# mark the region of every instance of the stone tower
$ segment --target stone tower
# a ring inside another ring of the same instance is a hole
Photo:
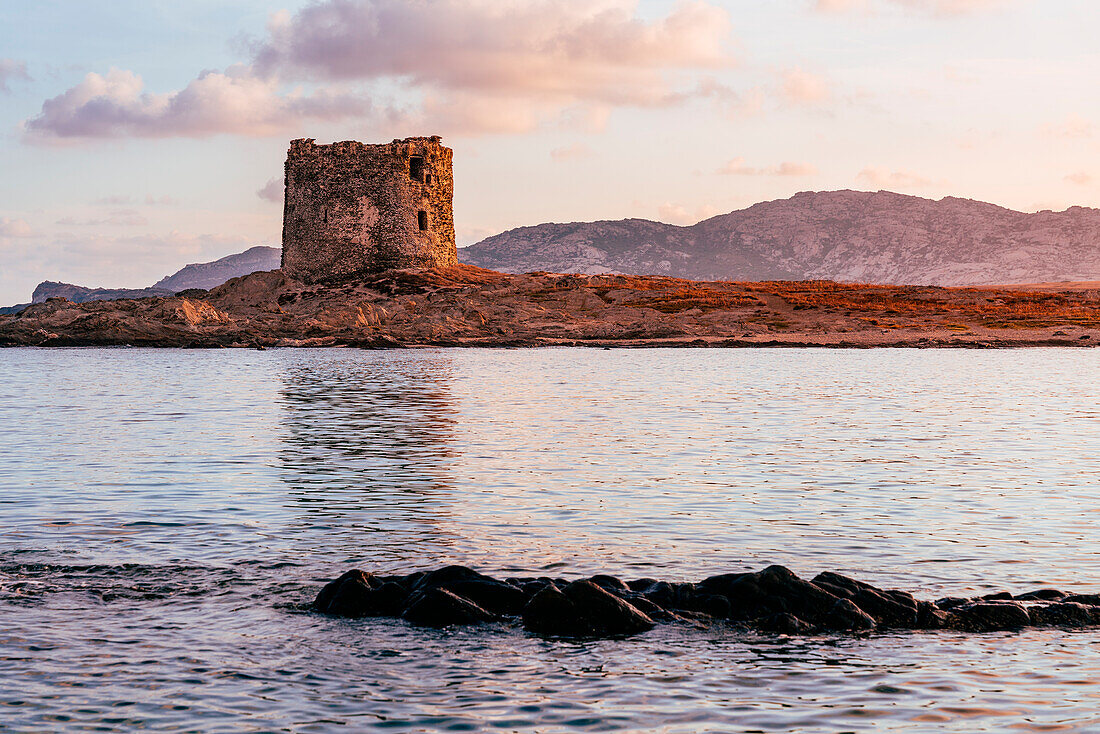
[[[410,138],[377,145],[348,141],[318,146],[313,139],[292,140],[285,166],[285,186],[282,269],[288,276],[311,283],[393,268],[425,268],[457,264],[453,214],[452,150],[442,145],[440,136]]]

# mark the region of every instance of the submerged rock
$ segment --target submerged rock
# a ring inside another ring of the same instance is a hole
[[[468,599],[444,588],[433,587],[418,593],[401,616],[406,620],[418,626],[439,627],[454,625],[469,625],[494,621],[498,618]]]
[[[919,600],[904,591],[882,589],[830,571],[805,581],[783,566],[772,566],[758,572],[721,574],[693,584],[642,578],[628,582],[603,574],[576,581],[547,577],[496,579],[460,565],[401,576],[380,576],[355,568],[322,587],[312,607],[318,612],[343,617],[398,617],[419,626],[443,627],[513,620],[534,634],[583,638],[624,636],[645,632],[659,623],[688,623],[701,626],[724,621],[736,628],[788,635],[862,633],[888,629],[899,630],[949,629],[970,632],[1014,630],[1030,626],[1078,628],[1100,626],[1100,594],[1069,595],[1047,588],[1015,595],[1004,592],[973,598],[950,597],[934,601]]]
[[[1017,595],[1013,598],[1018,601],[1043,600],[1049,601],[1056,600],[1060,600],[1067,596],[1064,592],[1054,589],[1040,589]]]
[[[1076,602],[1063,602],[1031,607],[1028,611],[1032,624],[1038,626],[1086,627],[1094,625],[1100,625],[1100,606],[1090,606]]]
[[[952,628],[974,632],[998,631],[1018,629],[1030,625],[1031,621],[1029,614],[1023,605],[1017,602],[996,600],[990,601],[985,600],[962,605],[953,609],[950,614],[948,622]]]
[[[871,616],[849,599],[843,598],[838,600],[822,622],[825,627],[832,630],[854,632],[874,629],[878,624],[875,618]]]
[[[789,613],[778,613],[757,619],[755,627],[761,631],[790,635],[803,635],[812,633],[814,630],[813,626],[801,619]]]
[[[356,569],[347,572],[337,579],[323,587],[314,603],[314,607],[319,611],[336,616],[358,617],[395,616],[401,612],[407,593],[402,587],[391,582],[385,582],[372,574]]]
[[[549,585],[537,593],[523,609],[522,616],[524,627],[531,631],[548,635],[581,637],[630,635],[650,629],[655,625],[654,620],[631,603],[617,596],[590,580],[583,580],[569,583],[560,591],[555,585]]]
[[[884,591],[862,582],[835,573],[825,572],[812,579],[814,584],[852,602],[861,610],[874,618],[877,624],[882,626],[906,629],[917,626],[918,616],[918,603],[910,593],[897,591]]]

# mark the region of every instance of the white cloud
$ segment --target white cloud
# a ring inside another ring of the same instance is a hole
[[[857,181],[877,187],[905,188],[907,189],[928,187],[935,182],[930,179],[912,172],[903,170],[891,170],[884,167],[866,167],[856,175]]]
[[[456,238],[459,247],[465,247],[481,241],[488,237],[498,234],[506,228],[500,227],[456,226]],[[459,253],[460,262],[463,254]]]
[[[138,203],[134,196],[118,194],[120,195],[111,195],[95,199],[89,203],[93,206],[99,206],[116,207],[132,205]],[[180,203],[177,199],[168,195],[154,196],[150,194],[145,196],[143,200],[145,206],[153,207],[168,206],[175,206]]]
[[[271,202],[281,204],[284,202],[284,180],[280,177],[269,179],[256,193],[259,198]]]
[[[681,204],[665,203],[657,207],[659,221],[680,225],[691,225],[722,212],[718,208],[708,205],[702,205],[690,210]]]
[[[736,157],[718,169],[717,173],[727,175],[800,177],[816,175],[818,171],[815,166],[805,163],[786,161],[774,166],[762,167],[749,167],[743,157]]]
[[[854,11],[873,12],[881,8],[891,7],[941,17],[959,16],[978,12],[996,10],[1011,4],[1017,0],[813,0],[814,9],[821,12],[838,13]]]
[[[101,197],[90,202],[92,206],[124,206],[129,205],[133,202],[133,198],[128,195],[110,195],[108,196]]]
[[[57,220],[56,224],[64,226],[145,226],[149,221],[135,210],[113,210],[106,216],[80,219],[72,216],[67,216]]]
[[[891,0],[897,5],[922,12],[945,16],[965,14],[998,9],[1010,4],[1015,0]]]
[[[18,61],[10,58],[0,59],[0,93],[11,92],[9,82],[16,80],[27,81],[31,81],[25,62]]]

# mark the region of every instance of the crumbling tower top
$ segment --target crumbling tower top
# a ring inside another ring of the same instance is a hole
[[[440,136],[414,137],[376,145],[347,141],[318,146],[313,139],[293,139],[286,161],[282,267],[288,276],[311,283],[393,268],[450,266],[457,263],[453,215],[452,150],[442,145]]]

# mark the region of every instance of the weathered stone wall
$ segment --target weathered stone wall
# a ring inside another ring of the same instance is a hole
[[[293,140],[286,160],[282,267],[287,276],[309,282],[345,278],[354,274],[409,267],[422,268],[455,265],[457,261],[453,216],[452,152],[437,136],[409,138],[376,145],[347,141],[318,146],[312,139]]]

